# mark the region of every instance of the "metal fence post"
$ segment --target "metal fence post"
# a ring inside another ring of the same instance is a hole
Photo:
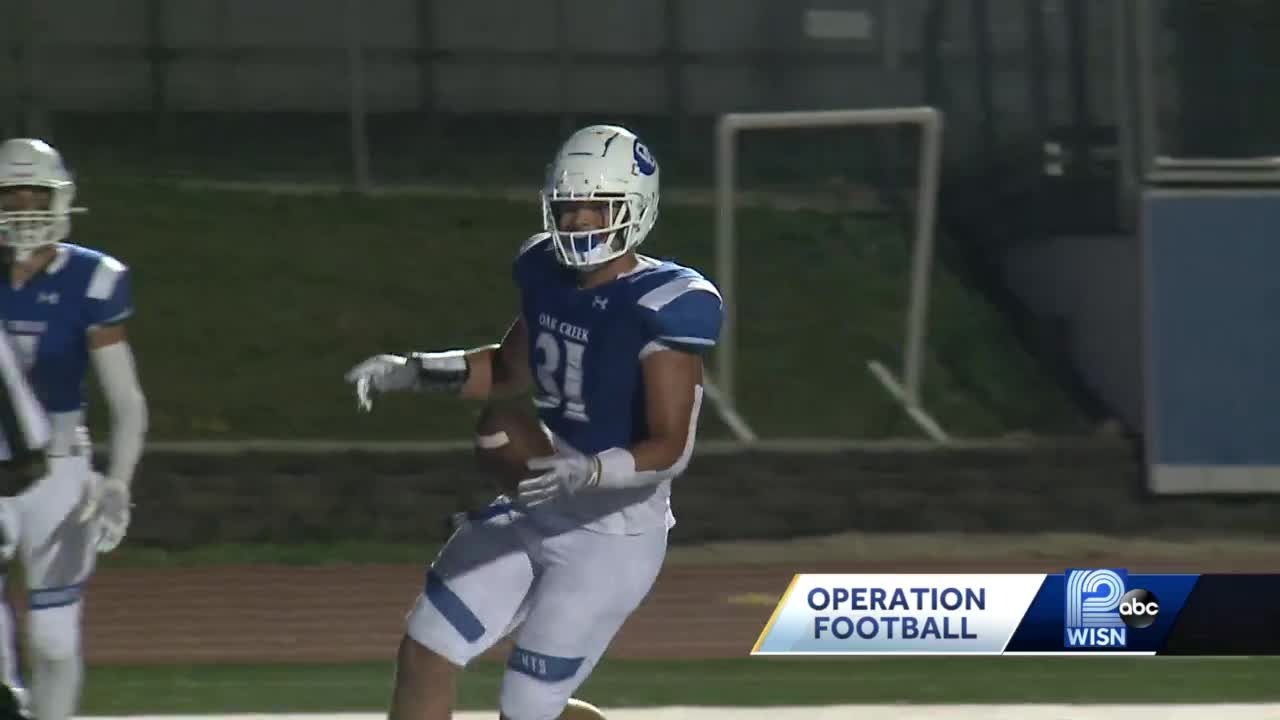
[[[418,50],[416,55],[420,89],[419,108],[423,115],[434,116],[438,110],[435,76],[435,59],[438,48],[435,17],[436,7],[435,0],[418,0],[415,4],[415,15],[417,34]]]
[[[354,181],[356,191],[363,194],[369,192],[371,187],[369,152],[367,138],[365,84],[363,54],[363,26],[360,0],[346,0],[347,20],[347,47],[350,100],[349,112]]]
[[[683,44],[679,12],[680,0],[665,0],[663,5],[664,13],[663,66],[668,112],[672,122],[674,140],[677,154],[683,155],[691,149],[688,122],[685,109],[683,79],[683,60],[681,56]]]
[[[991,17],[987,0],[971,0],[970,30],[973,35],[976,71],[979,112],[981,119],[980,133],[984,171],[995,163],[998,152],[996,148],[999,135],[997,131],[998,116],[995,107],[993,81],[996,73],[994,63],[991,33]]]
[[[11,23],[0,24],[0,60],[0,109],[0,134],[7,138],[16,134],[19,108],[17,94],[18,74],[17,70],[19,54],[18,49],[18,41]],[[2,3],[0,7],[7,12],[9,3]]]
[[[38,86],[37,51],[39,40],[35,21],[37,0],[17,1],[13,26],[16,27],[18,55],[16,63],[17,87],[17,100],[19,109],[18,134],[34,137],[47,137],[41,101],[36,91]]]
[[[566,137],[572,132],[575,120],[570,107],[570,86],[571,50],[569,46],[568,19],[569,18],[566,0],[553,0],[556,29],[555,38],[556,44],[559,108],[557,108],[561,138]]]
[[[168,86],[172,53],[166,38],[167,12],[170,8],[166,0],[147,0],[145,21],[147,46],[145,52],[147,58],[150,89],[152,123],[155,135],[162,140],[162,145],[172,137],[172,115],[170,115]]]
[[[164,0],[147,0],[145,20],[146,42],[145,54],[147,59],[151,101],[151,111],[157,115],[167,110],[167,80],[169,60],[165,37],[166,4]]]

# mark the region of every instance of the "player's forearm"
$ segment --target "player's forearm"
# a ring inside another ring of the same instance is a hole
[[[634,459],[635,472],[663,472],[668,471],[680,464],[683,456],[685,443],[682,439],[678,441],[664,438],[646,440],[632,445],[628,450]]]
[[[527,374],[514,367],[499,345],[491,345],[466,350],[453,350],[441,352],[416,352],[409,355],[416,368],[417,375],[416,388],[451,392],[468,400],[482,400],[522,391],[528,384]]]
[[[486,346],[469,350],[456,349],[441,351],[407,353],[404,370],[412,376],[402,379],[393,385],[393,389],[423,390],[470,397],[485,397],[490,389],[489,352],[494,346]]]
[[[646,389],[647,438],[626,448],[611,448],[596,455],[598,478],[591,484],[603,488],[654,485],[681,474],[687,466],[691,456],[696,432],[696,420],[700,404],[701,360],[697,355],[669,350],[651,352],[641,361]]]
[[[500,343],[473,348],[469,350],[454,350],[441,353],[413,353],[418,365],[418,386],[453,391],[463,398],[483,401],[491,398],[522,393],[528,389],[532,381],[527,361],[527,331],[521,316],[517,316]]]
[[[692,443],[686,439],[659,437],[645,440],[626,448],[611,448],[596,455],[598,476],[593,486],[603,489],[614,489],[651,486],[680,475],[687,467],[691,457]]]
[[[148,411],[145,398],[138,379],[131,349],[127,342],[117,342],[93,350],[94,363],[111,416],[111,446],[108,476],[127,485],[131,483],[135,469],[141,457],[148,423]]]
[[[465,355],[468,371],[466,380],[459,390],[459,396],[471,400],[484,400],[490,397],[494,389],[494,365],[497,352],[497,345],[478,348],[468,351]]]
[[[517,367],[512,367],[511,363],[505,356],[500,346],[494,345],[470,350],[465,355],[468,370],[466,380],[458,392],[461,397],[471,400],[484,400],[520,394],[529,388],[528,374]]]
[[[531,386],[531,376],[524,367],[512,367],[510,362],[504,360],[500,352],[495,354],[494,361],[491,367],[493,374],[488,398],[506,398],[520,395],[528,391]]]

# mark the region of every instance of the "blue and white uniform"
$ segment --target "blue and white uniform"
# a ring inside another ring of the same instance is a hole
[[[692,402],[686,438],[651,437],[645,369],[654,353],[706,353],[719,341],[723,305],[716,286],[692,268],[635,254],[658,218],[660,168],[653,154],[630,129],[614,125],[592,125],[576,131],[559,147],[540,191],[544,231],[522,244],[514,262],[513,279],[519,291],[535,405],[556,449],[553,457],[530,459],[530,469],[541,473],[520,483],[515,503],[504,497],[464,521],[432,564],[405,628],[409,640],[461,666],[509,635],[516,641],[502,684],[498,708],[508,720],[553,720],[588,676],[621,626],[649,592],[665,558],[668,530],[675,524],[670,504],[672,480],[684,472],[692,453],[703,391],[700,381],[679,390],[682,402]],[[468,388],[472,361],[491,362],[491,353],[457,350],[373,355],[346,372],[362,409],[371,410],[374,392],[433,390],[456,392]],[[645,441],[662,456],[672,458],[670,467],[639,469],[632,448]],[[437,670],[397,674],[397,691]],[[583,287],[583,278],[609,279]]]
[[[552,432],[559,450],[590,455],[615,447],[626,448],[646,439],[648,424],[641,360],[650,353],[666,348],[702,354],[714,347],[721,327],[722,301],[714,285],[695,270],[675,263],[640,256],[637,268],[600,287],[583,290],[577,286],[577,273],[557,263],[547,236],[539,235],[527,242],[515,264],[514,278],[521,295],[524,319],[529,329],[529,354],[536,387],[535,403],[541,420]],[[564,496],[535,512],[572,518],[587,528],[610,533],[637,533],[675,524],[669,505],[670,478],[657,484],[609,492]],[[686,464],[695,440],[691,433],[681,462]],[[690,429],[696,428],[701,396],[700,388]]]
[[[96,552],[109,552],[122,542],[130,521],[130,488],[145,436],[148,413],[129,345],[120,331],[93,332],[125,321],[133,312],[128,271],[122,263],[104,254],[69,243],[72,215],[84,209],[75,206],[76,184],[58,150],[37,138],[13,138],[0,142],[0,252],[6,260],[0,285],[0,318],[11,347],[46,415],[51,432],[46,451],[46,474],[4,504],[6,531],[16,538],[30,594],[26,648],[29,653],[31,711],[42,720],[68,720],[75,712],[83,675],[80,638],[82,586],[92,570]],[[105,477],[92,469],[89,439],[84,427],[86,374],[92,363],[111,414],[110,467]],[[0,641],[0,670],[9,686],[15,686],[15,652]],[[0,613],[0,637],[9,638],[8,613]],[[100,341],[92,349],[90,332]]]
[[[16,288],[6,282],[0,292],[0,306],[3,310],[6,329],[17,348],[39,397],[58,428],[54,454],[65,454],[76,436],[74,430],[83,425],[86,381],[90,360],[87,333],[93,328],[120,323],[131,317],[134,311],[127,267],[113,257],[85,247],[64,243],[58,246],[54,259],[22,287]]]
[[[36,397],[47,412],[51,434],[48,448],[50,472],[14,500],[18,515],[18,550],[27,574],[34,633],[42,611],[78,606],[83,585],[94,568],[96,553],[95,526],[78,518],[94,478],[89,437],[85,427],[86,379],[91,359],[87,333],[93,328],[122,322],[133,314],[128,269],[117,259],[84,247],[66,243],[58,245],[52,261],[18,288],[7,280],[0,282],[0,316],[14,352],[26,372]],[[13,686],[13,651],[4,658],[6,681]],[[57,637],[74,637],[79,635],[58,631]]]
[[[499,503],[458,530],[429,569],[424,590],[409,617],[406,631],[414,640],[462,666],[510,634],[515,642],[500,696],[500,707],[513,718],[554,718],[572,694],[589,675],[618,630],[651,589],[665,557],[668,530],[675,522],[670,508],[671,476],[651,485],[569,494],[524,512]],[[539,417],[552,434],[558,452],[592,454],[614,447],[626,448],[645,439],[648,431],[642,362],[650,353],[667,350],[703,353],[715,346],[721,325],[722,303],[716,286],[692,268],[639,255],[637,268],[603,285],[581,290],[576,272],[557,263],[547,236],[536,236],[525,243],[514,265],[514,280],[519,289]],[[702,387],[697,389],[687,446],[671,477],[679,474],[692,454]]]

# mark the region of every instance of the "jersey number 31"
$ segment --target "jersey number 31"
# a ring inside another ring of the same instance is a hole
[[[539,333],[534,342],[535,352],[541,352],[541,359],[536,365],[536,379],[540,392],[534,400],[536,406],[544,409],[561,408],[566,419],[584,422],[589,421],[583,397],[583,362],[586,348],[584,344],[560,338],[546,331]],[[557,375],[563,377],[563,382],[558,382]]]

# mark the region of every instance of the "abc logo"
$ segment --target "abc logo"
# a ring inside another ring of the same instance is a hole
[[[1149,591],[1144,589],[1133,589],[1123,595],[1119,607],[1120,617],[1127,627],[1137,629],[1146,628],[1154,624],[1160,611],[1157,597]]]

